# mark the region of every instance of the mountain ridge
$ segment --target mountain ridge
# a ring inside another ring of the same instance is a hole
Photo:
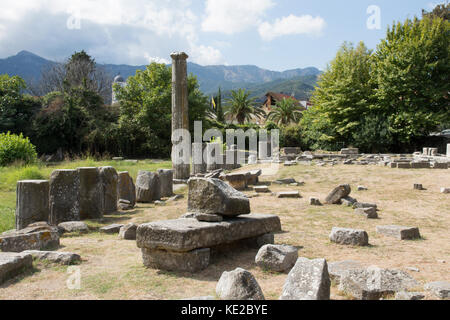
[[[310,77],[317,77],[321,72],[318,68],[312,67],[292,69],[284,71],[273,71],[253,65],[235,65],[231,66],[219,65],[202,66],[196,63],[188,62],[188,72],[196,75],[199,82],[200,88],[204,93],[209,95],[216,92],[220,86],[223,91],[227,91],[239,88],[249,88],[256,87],[279,80],[291,80],[296,79],[300,82],[304,77],[305,83],[309,81]],[[38,81],[43,70],[53,64],[57,64],[57,62],[46,59],[29,51],[23,50],[15,55],[0,60],[0,74],[8,74],[12,76],[17,75],[22,77],[27,83]],[[112,77],[120,73],[123,77],[127,78],[134,75],[136,71],[145,69],[146,65],[141,65],[135,66],[124,64],[104,64],[98,63],[99,66],[104,68]]]

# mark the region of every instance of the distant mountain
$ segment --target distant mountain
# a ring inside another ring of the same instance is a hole
[[[317,68],[312,67],[303,69],[295,69],[282,72],[272,71],[250,65],[236,66],[225,66],[221,65],[213,66],[203,66],[193,63],[188,63],[188,72],[197,76],[201,89],[204,93],[209,95],[217,92],[220,86],[224,92],[234,89],[241,88],[246,88],[254,92],[254,95],[262,96],[268,91],[274,91],[292,93],[297,97],[302,99],[307,96],[307,92],[312,89],[320,72]],[[27,82],[39,80],[43,70],[49,66],[56,63],[29,52],[25,51],[21,51],[17,55],[4,59],[0,59],[0,74],[18,75],[25,79]],[[125,78],[132,76],[139,70],[145,69],[145,65],[139,66],[105,64],[101,65],[112,77],[120,73]]]

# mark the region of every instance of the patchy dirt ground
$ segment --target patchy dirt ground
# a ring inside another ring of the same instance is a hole
[[[448,280],[450,261],[450,196],[440,193],[440,187],[450,187],[450,170],[403,170],[372,166],[348,166],[320,167],[300,165],[295,167],[283,168],[274,176],[263,176],[261,181],[270,181],[276,178],[293,177],[306,183],[301,187],[279,186],[273,185],[269,188],[274,192],[292,190],[299,190],[303,199],[278,199],[269,194],[251,199],[252,212],[278,214],[282,221],[283,233],[276,234],[276,243],[293,245],[299,247],[299,256],[310,258],[326,258],[328,262],[352,259],[367,265],[376,265],[380,267],[403,269],[411,274],[422,285],[430,281]],[[66,283],[70,276],[68,268],[44,263],[35,263],[33,270],[0,286],[0,299],[179,299],[197,296],[215,295],[215,286],[223,271],[227,271],[242,267],[253,273],[261,286],[267,299],[279,299],[287,274],[268,273],[258,268],[253,262],[258,250],[246,250],[215,257],[208,269],[195,274],[163,272],[144,268],[140,252],[134,241],[123,241],[116,237],[93,232],[85,236],[73,235],[62,237],[60,251],[69,251],[81,254],[83,261],[79,266],[81,274],[81,289],[69,290]],[[88,222],[93,229],[113,223],[140,223],[177,218],[186,212],[187,198],[164,206],[141,205],[133,212],[108,216],[101,222]],[[368,220],[352,213],[352,209],[341,206],[310,207],[308,200],[313,196],[322,199],[336,186],[342,183],[350,183],[353,189],[352,196],[360,201],[377,203],[380,209],[378,220]],[[341,246],[330,243],[329,234],[333,226],[363,229],[368,232],[371,246],[365,248]],[[424,239],[415,241],[400,241],[377,234],[375,230],[376,226],[394,224],[419,227]],[[332,299],[348,299],[336,287],[332,286]],[[413,183],[422,183],[427,191],[413,191]],[[355,190],[358,185],[365,185],[370,190],[359,192]],[[408,272],[407,267],[417,267],[421,272]],[[186,193],[183,189],[176,193]]]

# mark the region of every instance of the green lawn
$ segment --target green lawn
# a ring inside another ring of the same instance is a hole
[[[91,167],[112,166],[118,171],[128,171],[135,181],[138,170],[156,171],[158,169],[170,169],[172,165],[171,161],[165,161],[161,162],[149,160],[142,160],[137,163],[131,163],[123,161],[97,161],[90,159],[76,161],[66,162],[51,166],[42,164],[24,167],[9,166],[11,167],[0,167],[0,233],[9,230],[14,229],[15,225],[15,220],[14,216],[15,208],[15,193],[17,181],[32,179],[48,179],[54,169],[75,169],[81,167]]]

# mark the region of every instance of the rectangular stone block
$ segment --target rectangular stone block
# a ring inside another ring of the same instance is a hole
[[[397,168],[402,169],[410,169],[411,167],[411,163],[407,162],[401,162],[397,163]]]
[[[45,180],[27,180],[25,181],[18,181],[16,191],[16,209],[15,213],[16,229],[20,230],[35,222],[48,221],[50,212],[49,201],[49,181]]]
[[[448,169],[449,167],[448,163],[435,163],[433,167],[433,169]]]
[[[50,223],[53,225],[58,225],[59,223],[71,221],[80,221],[80,177],[77,170],[56,170],[51,174],[50,181],[49,201],[50,209]]]
[[[4,252],[20,252],[28,250],[40,250],[51,249],[59,246],[60,242],[58,232],[48,231],[42,231],[26,234],[15,234],[7,235],[0,237],[0,250]]]
[[[376,229],[377,233],[382,234],[386,236],[397,238],[399,240],[407,240],[420,239],[421,237],[419,230],[420,229],[415,227],[411,227],[399,226],[392,225],[388,226],[377,226]]]
[[[431,166],[432,165],[428,162],[415,162],[411,163],[411,168],[414,169],[429,169]]]
[[[239,240],[257,237],[269,233],[281,231],[281,223],[279,217],[274,215],[260,215],[253,214],[243,217],[235,218],[216,223],[200,222],[195,219],[181,219],[156,222],[140,225],[137,231],[137,246],[140,248],[155,249],[182,252],[188,252],[197,249],[214,247],[219,245],[232,243]]]
[[[193,250],[188,252],[177,252],[142,248],[143,262],[146,267],[151,268],[168,271],[189,272],[197,272],[203,270],[208,267],[210,260],[210,250],[209,248]]]
[[[31,254],[5,253],[0,253],[0,286],[4,282],[18,275],[27,269],[32,267],[33,260]]]

